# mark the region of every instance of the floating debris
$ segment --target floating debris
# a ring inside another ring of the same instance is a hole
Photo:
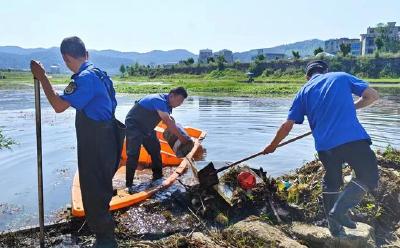
[[[17,205],[5,203],[0,203],[0,218],[2,218],[2,215],[11,215],[16,214],[20,212],[21,212],[22,209],[23,208]]]

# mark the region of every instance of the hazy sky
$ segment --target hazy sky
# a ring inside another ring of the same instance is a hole
[[[368,26],[373,26],[380,22],[396,21],[400,23],[400,0],[312,0],[172,0],[70,0],[66,1],[58,0],[0,0],[0,46],[15,45],[27,48],[59,46],[62,39],[67,36],[76,35],[83,39],[88,49],[108,49],[144,52],[152,50],[167,50],[181,48],[197,53],[199,49],[206,48],[217,50],[225,48],[235,51],[243,51],[255,48],[262,48],[315,38],[322,39],[345,37],[358,38],[361,33],[365,32]]]

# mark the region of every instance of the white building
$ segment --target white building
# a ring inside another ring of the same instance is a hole
[[[339,38],[341,39],[332,39],[325,41],[325,47],[324,51],[331,54],[338,54],[336,53],[340,52],[340,45],[343,44],[350,44],[351,51],[350,52],[351,54],[356,56],[361,54],[361,44],[359,39]]]
[[[257,49],[257,56],[260,55],[264,55],[266,61],[267,60],[276,60],[283,59],[285,58],[285,54],[281,53],[272,53],[264,52],[264,49]],[[255,60],[256,58],[256,56],[252,57],[252,60]]]
[[[367,29],[367,33],[365,34],[361,34],[361,54],[363,55],[370,54],[374,53],[374,52],[376,48],[375,42],[375,38],[379,36],[380,34],[377,27],[371,28],[373,27],[368,27]],[[400,40],[400,26],[396,26],[396,22],[388,22],[386,26],[387,30],[387,34],[389,38],[397,40]]]
[[[233,64],[234,60],[233,59],[233,55],[232,51],[226,49],[222,49],[224,50],[219,51],[215,53],[214,52],[214,57],[221,56],[223,56],[226,62],[226,63],[231,64]]]
[[[198,59],[198,63],[207,63],[209,58],[212,58],[213,56],[212,50],[210,49],[204,49],[200,50]]]

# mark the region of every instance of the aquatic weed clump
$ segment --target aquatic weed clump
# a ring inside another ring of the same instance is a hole
[[[400,216],[400,203],[399,199],[400,191],[400,151],[389,145],[384,151],[376,151],[379,168],[379,173],[380,177],[378,187],[372,194],[368,194],[358,206],[353,211],[356,219],[369,224],[374,227],[377,238],[383,241],[392,239],[393,231],[399,228]]]
[[[317,159],[305,164],[300,168],[289,174],[277,178],[278,190],[277,195],[284,201],[299,209],[302,213],[300,221],[304,221],[308,223],[314,223],[320,225],[325,225],[325,214],[322,202],[322,180],[325,174],[325,170],[321,162]],[[349,166],[345,166],[343,170],[343,180],[351,175],[351,170]]]
[[[400,216],[400,203],[399,199],[400,191],[400,151],[390,146],[383,151],[377,151],[378,167],[380,177],[378,187],[375,191],[367,194],[358,206],[351,210],[350,215],[356,221],[366,223],[374,227],[377,242],[382,244],[387,243],[394,238],[393,232],[399,228]],[[298,220],[319,225],[326,225],[325,215],[321,200],[322,194],[322,179],[325,172],[321,162],[316,160],[307,163],[292,173],[277,178],[277,182],[283,186],[279,187],[277,194],[281,199],[298,208],[303,213]],[[343,173],[344,185],[355,176],[349,166],[344,166]],[[284,182],[289,182],[286,188]]]
[[[11,149],[11,146],[16,144],[16,142],[12,139],[4,136],[1,129],[0,130],[0,150],[4,148]]]
[[[379,150],[377,151],[377,155],[379,162],[380,165],[385,167],[392,168],[400,169],[400,150],[398,150],[394,148],[390,145],[388,145],[383,152]]]
[[[321,162],[317,160],[312,161],[307,163],[300,168],[289,174],[277,178],[278,190],[277,195],[284,201],[302,210],[303,214],[301,221],[311,222],[320,221],[324,215],[320,198],[322,191],[321,180],[323,176],[324,172]]]
[[[231,168],[220,178],[220,182],[223,183],[232,188],[234,188],[238,187],[237,177],[241,170],[242,170],[241,167],[237,166],[232,168]]]

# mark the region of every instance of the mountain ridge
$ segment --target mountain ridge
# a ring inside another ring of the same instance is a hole
[[[177,63],[181,60],[185,60],[191,57],[197,60],[198,55],[184,49],[176,49],[164,51],[162,50],[154,50],[142,53],[138,52],[124,52],[112,49],[101,50],[89,49],[89,58],[95,65],[111,74],[118,74],[121,64],[128,65],[136,63],[147,65],[156,65],[172,63]],[[28,70],[30,59],[40,60],[44,65],[46,69],[53,65],[59,65],[62,73],[69,72],[64,63],[58,47],[42,48],[24,48],[17,46],[0,46],[0,69],[11,69]],[[311,55],[314,49],[319,46],[323,46],[324,41],[315,39],[286,44],[268,48],[262,48],[265,53],[284,53],[290,57],[292,50],[299,51],[301,56]],[[241,52],[233,52],[234,60],[239,60],[242,62],[250,62],[252,58],[256,55],[259,49],[250,49],[252,50]]]

